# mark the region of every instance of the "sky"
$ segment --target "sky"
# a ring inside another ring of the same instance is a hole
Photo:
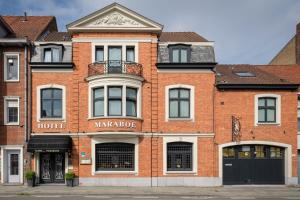
[[[297,22],[300,23],[300,0],[117,0],[113,1],[109,0],[0,0],[0,15],[22,15],[26,11],[28,15],[55,15],[57,20],[59,31],[66,31],[66,25],[101,8],[114,2],[117,2],[159,23],[164,25],[164,31],[192,31],[196,32],[210,41],[215,41],[215,47],[216,61],[221,64],[267,64],[295,34]]]

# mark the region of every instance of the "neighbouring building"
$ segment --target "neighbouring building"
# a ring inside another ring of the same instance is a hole
[[[29,109],[30,98],[27,93],[29,80],[28,75],[29,71],[28,64],[31,54],[31,42],[41,37],[51,31],[57,31],[56,22],[54,17],[48,17],[26,16],[26,14],[23,16],[0,16],[0,51],[1,81],[0,100],[1,104],[0,109],[1,116],[0,123],[1,123],[0,134],[1,164],[1,183],[23,183],[23,172],[27,165],[30,161],[30,157],[27,156],[26,147],[26,143],[29,136],[30,130],[28,118],[30,110]]]
[[[164,32],[162,25],[118,4],[114,3],[67,25],[67,32],[56,32],[34,42],[34,49],[31,61],[31,94],[32,98],[31,117],[31,137],[28,144],[28,151],[31,155],[31,167],[37,174],[39,183],[64,183],[64,174],[70,170],[76,173],[78,185],[137,186],[215,186],[225,184],[297,184],[297,91],[299,84],[288,78],[281,77],[270,72],[269,66],[236,65],[232,66],[217,65],[214,53],[214,43],[193,32]]]

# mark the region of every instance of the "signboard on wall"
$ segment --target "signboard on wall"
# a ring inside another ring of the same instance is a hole
[[[131,128],[136,128],[136,122],[124,121],[103,121],[99,122],[95,122],[95,127],[98,128],[128,128],[133,129]]]

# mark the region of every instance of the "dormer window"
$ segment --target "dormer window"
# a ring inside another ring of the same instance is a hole
[[[42,61],[45,62],[61,62],[62,60],[62,47],[63,46],[54,44],[50,45],[48,45],[48,44],[41,48],[42,52]]]
[[[190,62],[191,52],[191,50],[190,45],[180,44],[176,45],[169,45],[170,62],[175,63],[186,63]]]

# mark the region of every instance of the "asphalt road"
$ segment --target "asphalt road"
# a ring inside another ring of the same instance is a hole
[[[123,200],[130,200],[134,199],[135,200],[156,199],[171,200],[180,199],[184,200],[185,199],[212,200],[251,200],[249,199],[260,200],[300,200],[300,196],[288,197],[282,197],[278,198],[270,197],[262,197],[258,198],[254,197],[229,197],[207,196],[203,196],[185,195],[187,196],[181,195],[147,195],[143,196],[131,195],[102,195],[104,196],[98,195],[58,195],[52,194],[54,195],[0,195],[0,200],[35,200],[41,199],[44,200],[87,200],[100,199]]]

